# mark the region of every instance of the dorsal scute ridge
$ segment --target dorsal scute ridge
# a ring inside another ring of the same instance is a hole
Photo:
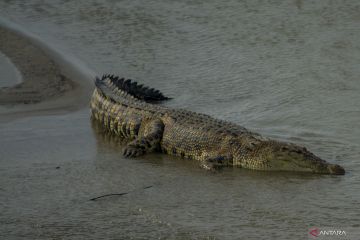
[[[116,76],[108,74],[104,74],[100,79],[96,77],[95,85],[102,90],[102,93],[106,95],[108,91],[104,91],[103,88],[107,86],[108,90],[111,92],[110,95],[113,94],[124,96],[131,96],[137,99],[142,100],[146,102],[151,102],[167,100],[171,98],[166,97],[158,90],[144,86],[143,85],[129,79],[120,78]],[[120,94],[123,92],[125,94]]]

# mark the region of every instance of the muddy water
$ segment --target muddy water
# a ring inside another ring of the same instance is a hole
[[[345,176],[327,176],[257,172],[238,169],[228,169],[218,174],[209,174],[197,168],[196,164],[164,155],[154,154],[136,159],[122,159],[120,143],[100,133],[90,125],[88,108],[64,115],[29,117],[0,124],[0,204],[0,236],[5,239],[33,238],[40,239],[58,238],[73,239],[253,239],[260,238],[307,239],[309,227],[329,226],[336,229],[349,228],[355,233],[360,227],[360,166],[360,83],[359,79],[360,43],[360,6],[358,1],[207,1],[77,1],[35,1],[0,1],[0,16],[15,22],[66,52],[71,53],[100,74],[110,72],[134,79],[160,89],[174,99],[166,104],[209,114],[215,117],[232,121],[270,137],[302,144],[323,158],[343,166],[348,171]],[[129,193],[124,195],[108,197],[93,201],[88,199],[109,193]]]

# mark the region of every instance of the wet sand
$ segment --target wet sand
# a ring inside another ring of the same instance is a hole
[[[24,81],[12,87],[1,89],[0,98],[1,104],[15,104],[20,103],[25,104],[32,103],[36,103],[63,95],[65,92],[70,91],[76,88],[76,84],[61,73],[59,68],[55,64],[42,50],[35,46],[27,40],[6,29],[0,29],[0,40],[2,43],[0,46],[0,51],[10,58],[20,71],[24,77]]]
[[[17,69],[21,76],[22,82],[18,83],[18,79],[5,79],[7,83],[14,83],[9,86],[0,88],[0,111],[1,121],[8,121],[20,117],[36,115],[40,114],[44,115],[58,113],[62,113],[79,109],[87,104],[91,90],[90,78],[86,80],[84,76],[77,78],[71,71],[71,66],[61,66],[61,59],[56,59],[43,47],[41,42],[37,42],[29,36],[7,27],[0,24],[0,52],[8,58]],[[11,69],[4,69],[0,76],[9,77]]]

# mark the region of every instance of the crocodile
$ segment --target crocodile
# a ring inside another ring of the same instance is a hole
[[[184,158],[198,160],[200,166],[208,170],[215,171],[224,167],[237,167],[256,170],[275,171],[309,172],[322,174],[341,175],[345,174],[344,168],[336,164],[331,164],[317,156],[302,146],[291,143],[270,139],[231,122],[216,119],[208,115],[183,109],[175,109],[161,105],[161,101],[169,99],[158,90],[141,85],[129,79],[120,78],[113,75],[104,75],[100,78],[96,77],[95,82],[95,88],[90,102],[91,118],[102,126],[104,130],[128,142],[123,152],[124,157],[137,157],[152,152],[159,152]]]

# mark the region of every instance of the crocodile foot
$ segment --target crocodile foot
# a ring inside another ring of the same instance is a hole
[[[125,148],[123,152],[123,156],[128,157],[136,157],[144,154],[145,153],[144,149],[140,148],[141,147],[132,146],[129,146],[125,147]]]
[[[216,173],[215,172],[221,171],[220,170],[225,166],[218,164],[216,164],[207,162],[203,162],[200,164],[200,168],[202,168],[208,171]]]
[[[209,158],[204,161],[200,164],[200,167],[205,169],[206,170],[214,172],[221,170],[223,167],[228,166],[230,161],[232,161],[232,160],[231,156],[217,156],[215,157]]]

